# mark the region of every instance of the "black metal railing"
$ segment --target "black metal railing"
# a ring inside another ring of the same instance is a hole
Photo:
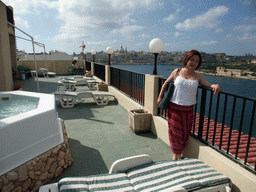
[[[94,70],[95,76],[96,76],[102,80],[105,81],[105,65],[101,64],[96,64],[95,62],[94,67],[95,72]]]
[[[243,166],[255,174],[256,172],[256,116],[255,111],[256,99],[245,97],[223,92],[215,96],[210,89],[200,86],[199,85],[197,97],[197,103],[194,108],[195,115],[194,116],[194,122],[191,135],[195,137],[213,148],[219,152]],[[159,116],[166,118],[166,111],[159,110]],[[159,87],[161,88],[166,79],[160,78]]]
[[[86,63],[85,62],[85,67],[87,71],[91,71],[91,62],[87,61],[85,61]]]
[[[129,96],[129,97],[133,99],[139,103],[143,105],[144,105],[144,100],[145,76],[146,75],[133,72],[111,67],[110,72],[111,86],[113,86]]]

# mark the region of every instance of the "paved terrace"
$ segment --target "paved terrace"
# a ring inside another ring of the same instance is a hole
[[[116,101],[112,101],[106,106],[99,106],[93,101],[95,100],[89,98],[83,103],[76,104],[73,108],[67,109],[62,108],[58,100],[56,100],[56,107],[58,112],[58,116],[63,119],[68,133],[71,152],[74,162],[71,166],[66,169],[60,176],[50,182],[58,182],[61,178],[69,176],[84,176],[103,173],[108,173],[110,167],[115,160],[130,156],[142,154],[148,154],[152,157],[154,161],[172,159],[172,153],[170,147],[152,133],[152,132],[136,134],[129,128],[129,113]],[[45,78],[38,78],[41,93],[53,93],[57,88],[57,82],[61,76]],[[37,92],[37,84],[33,77],[24,81],[21,81],[24,85],[22,90],[27,91]]]

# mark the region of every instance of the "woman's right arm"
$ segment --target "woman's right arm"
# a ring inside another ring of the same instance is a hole
[[[167,83],[169,83],[173,81],[174,80],[177,73],[179,69],[175,69],[164,83],[162,86],[160,93],[157,100],[157,105],[161,102],[164,96],[164,93],[167,87]]]

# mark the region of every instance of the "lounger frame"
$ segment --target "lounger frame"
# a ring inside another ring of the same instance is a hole
[[[49,70],[45,68],[39,68],[37,72],[38,72],[38,75],[42,75],[43,77],[56,76],[56,73],[54,72],[49,72]],[[31,70],[31,76],[34,77],[36,76],[36,70]]]
[[[60,103],[63,108],[72,108],[77,103],[81,103],[84,98],[88,98],[92,97],[96,103],[97,105],[101,106],[106,105],[109,103],[110,97],[113,97],[114,99],[114,95],[110,94],[109,92],[97,91],[85,91],[79,92],[61,91],[55,91],[55,96],[59,99]]]
[[[64,86],[64,91],[76,91],[76,90],[78,87],[79,86],[85,85],[86,86],[91,90],[92,90],[92,91],[97,89],[97,84],[100,83],[95,80],[88,80],[84,79],[80,80],[69,80],[63,79],[59,81],[58,82],[58,86],[57,90],[61,89],[60,88],[60,86]],[[79,82],[81,83],[78,83]]]

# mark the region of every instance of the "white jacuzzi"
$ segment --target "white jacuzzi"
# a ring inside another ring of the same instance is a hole
[[[61,121],[58,117],[55,106],[55,96],[52,94],[48,94],[38,93],[23,91],[12,91],[8,92],[0,92],[0,100],[10,100],[19,97],[22,99],[34,100],[36,103],[36,107],[28,111],[12,116],[6,118],[0,119],[0,176],[5,173],[11,170],[45,152],[64,142],[62,129],[61,125]]]

